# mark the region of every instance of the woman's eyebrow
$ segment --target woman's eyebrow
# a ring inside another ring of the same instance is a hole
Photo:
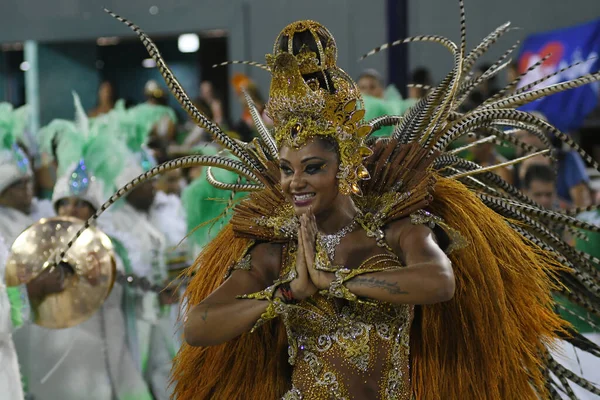
[[[309,157],[302,159],[301,163],[305,163],[309,161],[315,159],[313,160],[326,161],[325,159],[319,157],[313,156],[314,157]]]

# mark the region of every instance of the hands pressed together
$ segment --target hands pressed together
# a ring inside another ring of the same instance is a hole
[[[298,248],[296,256],[296,265],[297,277],[290,282],[290,288],[295,300],[303,300],[313,295],[319,290],[327,289],[334,278],[334,273],[317,270],[315,266],[316,247],[317,227],[316,220],[313,214],[309,212],[300,216],[300,226],[298,230]]]

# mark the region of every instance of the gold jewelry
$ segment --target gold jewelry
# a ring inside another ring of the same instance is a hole
[[[331,283],[329,287],[328,294],[333,297],[345,299],[349,301],[357,301],[357,296],[348,289],[344,284],[348,279],[347,277],[351,274],[352,270],[345,268],[341,268],[335,272],[335,279]]]
[[[330,261],[333,262],[335,257],[335,252],[336,248],[340,243],[342,238],[355,229],[357,225],[357,218],[359,214],[358,211],[349,224],[343,227],[337,232],[333,234],[324,234],[320,232],[317,232],[317,236],[316,238],[321,247],[325,250]]]
[[[362,195],[358,182],[370,178],[368,171],[363,165],[363,160],[373,153],[365,144],[365,138],[371,131],[371,126],[363,124],[364,110],[360,93],[356,85],[348,75],[336,65],[337,49],[333,38],[326,28],[314,21],[300,21],[287,26],[280,34],[275,43],[273,55],[267,55],[267,63],[272,74],[272,79],[268,103],[266,107],[267,112],[274,122],[274,137],[278,147],[285,146],[300,148],[315,138],[327,138],[333,140],[337,145],[340,161],[338,175],[340,193]],[[294,34],[309,31],[316,42],[319,54],[313,52],[305,46],[295,52],[292,45]],[[319,82],[319,76],[323,77],[326,87],[322,88]],[[282,50],[279,46],[287,40],[286,51]],[[306,74],[316,74],[316,78],[305,79]]]

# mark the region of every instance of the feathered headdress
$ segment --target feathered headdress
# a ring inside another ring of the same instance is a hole
[[[363,124],[364,111],[361,96],[357,86],[343,70],[336,65],[337,51],[335,40],[327,29],[315,21],[298,21],[287,26],[276,39],[273,54],[267,56],[267,64],[272,75],[267,112],[272,119],[275,127],[274,137],[278,147],[287,146],[298,148],[306,144],[308,140],[315,138],[329,138],[336,143],[340,158],[338,175],[340,191],[345,194],[361,194],[358,181],[369,178],[368,172],[362,164],[364,159],[372,153],[364,142],[366,137],[371,131],[371,127]],[[297,41],[300,35],[308,35],[319,52],[311,51],[305,43],[299,48]]]
[[[153,128],[159,121],[166,117],[175,122],[176,118],[174,111],[168,107],[144,103],[140,104],[126,110],[123,100],[119,100],[115,105],[115,108],[109,113],[97,118],[94,123],[106,124],[110,126],[109,130],[110,134],[114,136],[126,144],[127,149],[126,160],[119,175],[116,180],[117,186],[122,186],[135,177],[149,170],[157,164],[156,161],[150,151],[146,146]]]
[[[9,186],[20,179],[32,176],[32,169],[29,161],[26,155],[18,144],[18,141],[23,137],[28,121],[28,107],[24,106],[16,109],[9,103],[0,103],[0,193]]]
[[[76,115],[75,121],[57,119],[41,129],[39,135],[42,150],[53,156],[58,164],[57,179],[54,189],[52,200],[55,206],[60,199],[73,196],[86,200],[97,210],[115,189],[114,181],[123,168],[127,151],[126,146],[110,132],[111,126],[106,120],[99,120],[91,124],[84,112],[77,94],[73,93],[75,103]]]
[[[479,165],[459,158],[447,146],[472,131],[508,142],[536,155],[536,149],[516,139],[507,128],[526,129],[549,144],[548,133],[568,144],[596,169],[600,166],[568,137],[543,120],[515,108],[542,97],[599,80],[600,72],[541,89],[528,91],[549,77],[513,92],[521,77],[471,111],[462,114],[458,107],[478,85],[501,71],[515,45],[477,79],[470,74],[477,59],[510,28],[506,23],[487,36],[480,45],[467,54],[464,6],[461,0],[461,45],[437,35],[416,36],[381,46],[369,54],[404,42],[427,41],[443,44],[451,53],[455,64],[447,76],[403,116],[386,115],[363,123],[356,107],[360,100],[350,80],[334,67],[335,52],[328,33],[311,21],[302,21],[285,28],[274,52],[267,65],[247,62],[273,73],[271,114],[275,122],[274,133],[267,129],[250,100],[249,107],[261,137],[246,145],[230,138],[196,109],[162,58],[154,43],[134,24],[110,13],[138,34],[175,97],[192,118],[238,159],[201,155],[185,157],[160,165],[126,184],[104,206],[108,207],[138,184],[166,170],[204,164],[233,171],[249,180],[246,184],[228,184],[214,180],[211,184],[233,190],[253,192],[236,207],[232,221],[201,255],[189,274],[194,275],[185,294],[188,308],[200,302],[221,284],[230,266],[240,260],[255,240],[294,242],[295,219],[279,188],[278,145],[304,135],[316,137],[315,123],[321,124],[337,143],[332,127],[340,127],[339,135],[348,134],[368,144],[373,153],[364,164],[371,179],[354,181],[363,197],[355,197],[356,205],[366,213],[365,231],[376,237],[384,234],[374,229],[423,209],[430,210],[465,237],[469,245],[450,254],[458,287],[451,302],[421,307],[411,335],[412,389],[417,398],[427,400],[468,398],[479,399],[557,397],[556,384],[548,378],[552,370],[568,392],[566,378],[599,395],[599,389],[553,361],[545,347],[566,329],[554,311],[551,291],[556,289],[594,315],[600,315],[600,277],[594,265],[598,260],[569,246],[556,232],[574,227],[598,232],[600,228],[577,220],[568,214],[546,210],[494,174]],[[285,357],[285,334],[276,320],[223,345],[204,348],[183,346],[175,362],[174,377],[177,399],[242,398],[279,398],[289,385],[289,376],[280,356]],[[293,38],[299,31],[315,36],[318,58],[305,48],[295,48]],[[575,346],[599,356],[600,348],[575,333],[568,338]],[[383,126],[395,126],[392,137],[379,139],[368,135]],[[357,179],[362,164],[352,161],[345,166],[356,166]],[[313,79],[330,81],[316,87]],[[359,146],[352,150],[362,157]],[[337,72],[327,78],[327,70]],[[309,115],[320,120],[311,123]]]

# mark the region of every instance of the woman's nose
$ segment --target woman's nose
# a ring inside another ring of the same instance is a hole
[[[292,178],[292,180],[290,186],[293,191],[303,188],[306,184],[306,183],[301,173],[295,173]]]

